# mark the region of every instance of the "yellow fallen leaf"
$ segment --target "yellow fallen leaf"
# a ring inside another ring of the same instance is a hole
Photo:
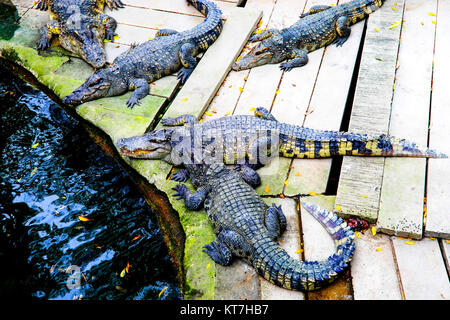
[[[436,14],[431,12],[427,14],[431,16],[436,16]]]
[[[376,248],[376,251],[382,251],[384,249],[380,248]]]
[[[376,33],[377,32],[379,32],[381,31],[377,28],[375,28]]]
[[[375,236],[376,234],[376,230],[374,226],[372,226],[371,231],[372,231],[372,235]]]
[[[392,25],[388,28],[391,29],[395,28],[399,26],[400,26],[402,22],[400,21],[392,23]]]
[[[308,194],[312,196],[318,196],[318,194],[314,192],[309,192]]]
[[[303,252],[305,250],[301,249],[299,249],[294,253],[297,253],[298,254]]]
[[[446,243],[450,243],[450,240],[446,240]]]
[[[242,92],[243,92],[243,88],[241,87],[239,87],[239,91]]]
[[[211,116],[212,116],[212,113],[208,112],[205,112],[206,115]]]
[[[249,110],[252,112],[257,108],[253,107]]]
[[[188,98],[184,98],[180,100],[183,101],[183,102],[188,100]]]
[[[301,174],[300,173],[296,173],[295,176],[301,176]]]
[[[123,269],[120,274],[120,277],[124,277],[126,273],[126,271],[127,270]]]
[[[230,114],[231,112],[232,111],[229,111],[223,115],[226,116]]]
[[[398,9],[393,7],[392,6],[392,10],[397,11],[398,11]]]
[[[158,296],[158,297],[162,297],[160,296],[167,290],[168,286],[167,286],[163,288],[160,292]]]
[[[78,219],[81,221],[85,222],[89,221],[93,221],[93,219],[90,219],[86,217],[80,215],[79,217],[78,215]]]
[[[433,237],[429,237],[430,240],[435,240],[437,239]]]
[[[21,178],[20,178],[16,181],[19,182],[23,179]]]
[[[270,190],[269,186],[266,186],[265,188],[265,192],[268,193],[270,192]]]
[[[276,96],[280,91],[280,89],[278,89],[275,93]]]
[[[432,23],[436,25],[437,23],[437,22],[433,20]]]
[[[131,241],[135,241],[139,239],[141,236],[139,235],[135,236]]]
[[[360,238],[360,233],[359,232],[355,232],[356,237],[359,238]]]
[[[362,196],[362,198],[368,198],[368,196]]]
[[[340,205],[336,205],[336,209],[339,211],[341,211],[341,209]]]
[[[211,265],[209,262],[206,267],[206,269],[209,269]]]
[[[115,36],[112,38],[116,39],[120,39],[120,36]]]
[[[284,183],[286,186],[288,183],[288,179],[286,179]]]
[[[32,146],[31,147],[31,148],[35,148],[40,144],[38,143],[37,143]]]
[[[414,242],[412,241],[406,241],[403,243],[410,245],[414,245]]]

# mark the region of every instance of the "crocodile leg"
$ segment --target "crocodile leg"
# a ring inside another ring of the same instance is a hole
[[[304,13],[300,15],[300,18],[320,12],[321,12],[327,9],[332,8],[332,6],[326,5],[315,5],[311,7],[307,13]]]
[[[265,108],[261,107],[259,107],[254,110],[254,112],[255,116],[260,118],[272,121],[274,121],[278,122],[274,116],[270,113],[270,111]]]
[[[195,116],[187,114],[174,118],[165,118],[161,120],[161,123],[165,126],[180,126],[194,124],[198,122],[198,120]]]
[[[190,190],[183,184],[179,184],[175,187],[171,189],[178,191],[173,195],[179,200],[184,199],[185,206],[190,210],[199,210],[204,202],[208,193],[208,190],[204,187],[199,188],[196,192],[192,194]]]
[[[36,5],[36,9],[43,11],[47,11],[48,9],[48,5],[47,0],[41,0],[39,1],[38,1]]]
[[[99,14],[98,18],[100,22],[105,28],[105,39],[108,40],[113,41],[114,39],[115,34],[116,36],[115,30],[117,26],[117,21],[113,18],[105,14]]]
[[[116,9],[125,7],[125,5],[120,1],[122,0],[106,0],[106,3],[110,9]]]
[[[203,250],[202,251],[208,254],[212,260],[217,263],[224,266],[228,265],[231,263],[232,255],[231,251],[229,250],[225,244],[219,241],[212,241],[211,243],[203,246]]]
[[[180,50],[179,55],[183,68],[178,72],[177,77],[177,78],[181,80],[181,83],[184,84],[187,80],[193,71],[195,67],[197,64],[197,62],[194,56],[194,52],[196,49],[195,45],[191,43],[186,43],[184,44],[183,44]]]
[[[60,26],[57,20],[50,20],[46,25],[41,28],[41,33],[40,37],[37,42],[37,50],[44,50],[50,47],[51,40],[53,36],[53,35],[57,35],[60,34]]]
[[[127,107],[132,108],[136,105],[140,105],[140,100],[147,96],[150,92],[150,88],[149,85],[145,79],[139,78],[135,78],[130,81],[129,89],[131,90],[135,89],[133,93],[127,102]]]
[[[278,239],[283,233],[286,229],[287,225],[287,221],[285,216],[282,210],[281,206],[276,206],[274,202],[271,207],[267,209],[267,213],[265,219],[265,225],[269,233],[270,237],[274,240]]]
[[[253,141],[249,146],[247,151],[247,155],[248,163],[254,165],[263,165],[267,164],[270,160],[272,155],[278,155],[279,145],[279,134],[275,132],[271,132],[271,135],[267,136],[260,136]]]
[[[349,26],[350,19],[346,16],[341,16],[336,22],[336,29],[337,33],[339,36],[335,41],[337,47],[341,46],[347,41],[349,37],[351,32],[351,28]]]
[[[261,183],[261,179],[258,173],[248,164],[240,164],[236,165],[235,169],[240,172],[242,179],[247,183],[253,187],[258,187]]]
[[[172,35],[179,33],[178,31],[171,29],[161,29],[156,33],[155,37],[167,36]]]
[[[279,33],[279,31],[275,29],[269,29],[262,32],[258,34],[255,34],[249,38],[249,42],[254,42],[261,41],[270,37],[273,36],[274,33]]]
[[[172,175],[170,178],[170,180],[180,182],[185,182],[189,179],[190,175],[190,174],[189,170],[185,169],[182,169],[178,171],[172,174]]]
[[[294,49],[292,56],[292,59],[287,62],[285,62],[280,64],[280,69],[287,72],[291,70],[296,67],[301,67],[305,65],[308,61],[308,57],[306,52],[300,49]]]

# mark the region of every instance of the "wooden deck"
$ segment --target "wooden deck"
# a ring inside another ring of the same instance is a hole
[[[353,26],[350,39],[340,48],[333,46],[310,53],[307,66],[284,73],[275,64],[239,72],[230,71],[230,65],[238,55],[262,15],[259,29],[287,27],[295,22],[300,14],[315,4],[338,4],[337,0],[248,0],[244,8],[235,8],[237,1],[215,1],[223,9],[226,20],[224,31],[217,41],[205,54],[189,81],[178,91],[178,82],[174,76],[159,80],[152,88],[152,95],[130,113],[123,105],[127,97],[104,99],[78,107],[76,112],[109,135],[112,140],[141,133],[156,125],[155,118],[162,108],[169,107],[164,117],[190,113],[206,121],[231,114],[251,114],[254,107],[266,107],[280,121],[318,129],[345,130],[378,134],[387,133],[412,140],[450,155],[448,111],[445,104],[450,98],[450,92],[445,88],[450,76],[450,64],[445,56],[450,48],[446,36],[450,31],[450,3],[440,0],[387,0],[382,8],[371,15],[368,20]],[[259,170],[263,183],[257,190],[269,204],[273,202],[281,205],[288,219],[288,229],[279,243],[292,255],[307,260],[324,258],[334,251],[334,245],[327,233],[299,204],[301,197],[344,216],[361,216],[372,223],[369,230],[358,233],[357,246],[349,273],[325,289],[307,294],[281,289],[259,278],[252,268],[237,260],[231,267],[212,266],[207,258],[196,264],[190,262],[205,242],[210,241],[211,230],[203,214],[185,215],[179,202],[170,197],[171,204],[179,212],[188,241],[192,243],[185,252],[186,270],[191,286],[203,288],[205,282],[212,281],[214,290],[200,298],[224,299],[450,299],[449,265],[450,259],[450,160],[397,159],[345,157],[341,159],[310,160],[282,158]],[[119,21],[117,40],[105,44],[109,62],[128,48],[131,43],[147,41],[160,28],[185,30],[201,22],[203,17],[183,0],[123,0],[127,8],[109,13]],[[170,167],[158,161],[126,161],[160,190],[169,194],[173,183],[166,180]],[[46,14],[32,9],[33,20],[24,15],[23,21],[45,21]],[[18,0],[19,12],[23,14],[33,1]],[[83,66],[79,79],[85,78],[92,70],[79,61],[77,66]],[[77,59],[72,59],[57,70],[68,69]],[[28,32],[37,34],[38,27],[31,26]],[[134,125],[122,128],[124,121]]]

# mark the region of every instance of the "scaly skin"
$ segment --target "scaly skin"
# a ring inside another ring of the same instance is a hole
[[[120,0],[40,0],[35,7],[41,10],[49,10],[50,16],[50,20],[41,30],[41,35],[37,42],[37,50],[44,50],[49,47],[53,36],[57,36],[60,43],[63,48],[78,55],[95,68],[102,68],[106,62],[106,57],[103,45],[104,39],[113,40],[117,24],[114,19],[103,13],[104,9],[105,3],[112,9],[122,8],[124,6]]]
[[[263,158],[278,149],[280,156],[291,158],[326,158],[334,156],[378,156],[446,158],[447,156],[417,145],[406,140],[384,135],[378,136],[331,131],[315,130],[303,127],[279,122],[264,108],[257,108],[255,112],[256,116],[238,115],[225,117],[205,122],[198,123],[195,117],[188,115],[161,120],[164,125],[181,126],[176,128],[165,128],[138,136],[118,140],[116,144],[122,154],[133,158],[148,159],[161,159],[171,164],[178,165],[194,154],[203,153],[203,160],[216,155],[211,161],[245,165],[247,164],[260,165],[271,158]],[[182,172],[177,175],[174,180],[182,181],[188,178],[187,172]]]
[[[271,29],[262,32],[251,37],[249,41],[254,42],[261,41],[259,45],[252,50],[245,56],[233,64],[232,69],[238,71],[255,67],[270,63],[272,64],[279,63],[285,60],[290,60],[281,64],[280,68],[285,71],[289,71],[296,67],[304,66],[308,61],[307,53],[328,45],[334,43],[338,46],[342,46],[346,41],[350,35],[351,31],[350,26],[362,20],[377,9],[382,6],[385,0],[354,0],[334,7],[330,6],[320,5],[313,6],[308,13],[301,15],[299,21],[290,27],[281,30]]]
[[[115,59],[111,66],[97,71],[81,86],[63,100],[64,104],[74,105],[100,98],[121,95],[130,90],[135,90],[126,104],[131,108],[137,104],[140,104],[140,100],[149,94],[150,90],[149,84],[165,76],[178,72],[178,78],[184,83],[193,71],[197,63],[195,58],[198,53],[204,51],[218,38],[223,26],[221,12],[214,3],[206,0],[188,0],[191,4],[204,14],[206,18],[202,23],[190,30],[182,32],[167,29],[159,31],[155,39],[146,42],[132,48]]]
[[[328,231],[336,243],[336,252],[327,259],[322,261],[300,261],[290,256],[279,245],[277,240],[286,229],[286,219],[280,207],[273,204],[270,208],[266,205],[238,171],[228,169],[222,164],[198,164],[194,165],[185,164],[191,176],[191,181],[197,190],[193,195],[182,183],[175,187],[177,199],[184,199],[185,205],[191,210],[198,210],[204,202],[205,210],[214,227],[217,240],[205,245],[203,250],[217,263],[223,265],[230,265],[233,256],[239,257],[255,268],[259,275],[274,284],[292,290],[309,291],[319,289],[331,282],[349,265],[355,246],[355,236],[353,231],[343,220],[332,213],[321,209],[311,204],[303,203],[303,207],[309,211]]]

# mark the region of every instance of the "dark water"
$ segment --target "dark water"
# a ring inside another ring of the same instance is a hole
[[[42,299],[181,299],[177,285],[175,269],[171,263],[155,217],[127,175],[93,143],[78,123],[43,94],[16,78],[5,67],[0,66],[0,290],[0,297]]]

